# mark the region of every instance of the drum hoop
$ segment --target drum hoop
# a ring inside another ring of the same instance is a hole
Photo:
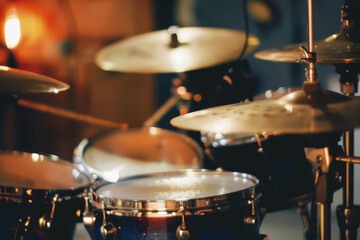
[[[92,179],[97,180],[100,176],[100,179],[104,179],[104,176],[102,172],[95,169],[88,165],[85,161],[83,157],[87,149],[95,142],[100,139],[118,132],[123,134],[133,132],[139,132],[144,131],[149,132],[151,128],[156,130],[159,134],[164,133],[175,136],[180,139],[189,144],[192,148],[196,154],[201,165],[204,159],[204,155],[202,150],[198,143],[191,138],[183,134],[156,127],[147,127],[135,127],[124,130],[125,129],[113,129],[98,133],[88,138],[83,139],[74,150],[74,156],[73,161],[83,172],[85,174]]]
[[[122,179],[124,180],[128,180],[154,176],[185,175],[190,172],[197,174],[220,174],[227,174],[237,176],[241,176],[252,181],[254,186],[239,191],[221,195],[190,199],[178,200],[136,200],[120,199],[102,196],[97,194],[95,190],[111,183],[107,182],[98,183],[92,186],[89,193],[91,203],[96,209],[100,209],[104,206],[105,209],[127,212],[131,211],[138,212],[168,212],[179,211],[181,203],[185,203],[186,209],[190,211],[194,211],[204,209],[218,208],[219,207],[232,204],[236,201],[237,205],[242,201],[248,204],[247,200],[251,201],[252,200],[257,201],[261,196],[259,189],[259,181],[255,176],[244,173],[224,171],[218,171],[202,169],[189,169],[187,170],[183,170],[171,172],[140,175]]]
[[[78,169],[80,173],[87,179],[87,183],[81,186],[76,188],[58,189],[46,189],[26,188],[10,186],[6,186],[0,185],[0,200],[9,200],[17,202],[30,201],[38,201],[42,202],[47,201],[51,201],[56,194],[58,197],[57,202],[66,201],[75,198],[80,198],[88,191],[86,190],[90,188],[91,182],[88,176],[84,174]],[[47,158],[47,159],[62,163],[76,167],[75,165],[54,155],[36,153]],[[0,150],[0,154],[23,155],[30,155],[35,153],[23,152],[10,150]]]

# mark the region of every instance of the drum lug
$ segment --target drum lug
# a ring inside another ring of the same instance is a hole
[[[116,233],[117,229],[115,228],[113,224],[109,223],[110,224],[102,225],[100,229],[101,235],[102,236],[104,240],[114,240],[116,237]]]
[[[102,206],[103,218],[103,224],[100,228],[100,232],[104,240],[115,240],[116,236],[117,230],[112,223],[107,223],[106,220],[106,214],[103,200],[102,202]],[[120,230],[121,228],[119,227],[118,229]]]
[[[245,224],[250,225],[255,225],[257,223],[256,218],[257,220],[255,205],[255,201],[253,200],[248,200],[248,204],[251,205],[251,216],[245,217],[244,222]]]
[[[83,222],[85,226],[85,227],[89,232],[93,232],[95,220],[95,216],[92,212],[91,214],[89,210],[88,199],[88,197],[85,193],[84,197],[85,203],[85,207],[83,215]]]
[[[182,217],[182,221],[181,225],[177,228],[176,232],[176,236],[178,240],[186,240],[190,238],[190,232],[186,229],[185,218],[185,212],[186,210],[184,206],[184,202],[180,202],[180,211],[179,209],[178,213],[181,213]]]
[[[41,230],[46,233],[47,232],[51,229],[53,219],[55,210],[55,206],[58,199],[58,194],[56,194],[53,199],[51,203],[52,207],[52,209],[50,215],[50,216],[47,214],[43,215],[39,220],[39,225]]]

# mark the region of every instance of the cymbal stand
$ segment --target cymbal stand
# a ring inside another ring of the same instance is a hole
[[[360,206],[354,205],[354,167],[352,162],[346,162],[345,174],[342,179],[343,185],[343,204],[337,207],[337,213],[338,223],[340,230],[340,240],[353,240],[357,239],[357,228],[359,227],[360,221],[359,215],[360,213]],[[345,95],[349,96],[353,96],[357,91],[358,85],[358,81],[357,74],[360,73],[359,68],[359,64],[355,63],[351,63],[349,64],[339,64],[335,65],[337,71],[340,75],[341,92]],[[354,156],[354,131],[350,130],[343,134],[343,144],[346,156],[349,157]]]
[[[325,147],[315,152],[317,154],[306,154],[309,161],[320,165],[316,178],[315,193],[315,200],[317,211],[317,240],[327,240],[331,239],[330,221],[331,217],[331,210],[330,208],[332,200],[331,180],[332,175],[331,165],[332,159],[329,153],[329,148]],[[304,46],[300,47],[301,51],[303,52],[304,58],[298,60],[309,64],[305,74],[307,81],[304,82],[304,91],[308,96],[310,98],[315,96],[320,90],[320,85],[318,81],[316,81],[317,71],[315,67],[316,61],[316,54],[314,50],[313,21],[313,0],[307,0],[308,6],[308,51]]]
[[[340,230],[340,240],[353,240],[357,239],[357,229],[360,223],[360,206],[354,205],[354,165],[350,162],[346,162],[345,176],[343,176],[343,205],[339,205],[337,208],[337,213],[338,223]],[[342,9],[342,21],[341,34],[353,41],[360,41],[360,18],[358,14],[360,10],[360,2],[357,0],[345,0]],[[340,88],[342,93],[348,96],[352,96],[357,92],[358,86],[358,80],[357,76],[360,72],[359,67],[359,63],[350,63],[348,64],[335,64],[336,72],[340,74]],[[350,157],[354,155],[354,131],[350,130],[345,133],[343,137],[343,143],[346,156]]]
[[[330,209],[332,200],[336,176],[335,170],[336,170],[333,163],[333,159],[330,153],[329,147],[322,148],[305,148],[306,157],[312,164],[316,170],[315,185],[315,192],[314,190],[316,206],[317,214],[317,240],[326,240],[331,239],[331,209]]]

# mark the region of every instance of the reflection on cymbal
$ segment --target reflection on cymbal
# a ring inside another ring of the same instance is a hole
[[[184,72],[208,67],[224,63],[238,58],[244,46],[245,38],[245,33],[239,31],[233,30],[213,28],[187,27],[178,29],[176,34],[178,39],[178,45],[170,47],[171,35],[168,30],[162,30],[143,34],[128,38],[107,46],[99,51],[95,58],[96,64],[105,71],[127,72],[140,73],[167,73]],[[248,41],[248,45],[245,54],[247,54],[254,50],[259,44],[259,40],[250,34]]]
[[[351,41],[344,36],[340,34],[334,34],[324,40],[320,41],[315,41],[314,49],[316,53],[316,59],[318,63],[334,64],[335,63],[343,63],[360,62],[360,43],[354,42]],[[303,58],[303,55],[299,47],[303,46],[307,47],[307,43],[302,43],[300,44],[295,44],[267,50],[259,52],[254,54],[255,57],[259,59],[272,61],[277,62],[297,62],[299,58]]]
[[[57,93],[61,91],[67,90],[70,86],[67,84],[54,79],[49,77],[44,76],[39,74],[33,73],[27,71],[14,69],[3,66],[0,66],[0,94],[9,94],[32,93],[41,93],[39,92],[48,93]]]
[[[356,97],[349,97],[330,91],[320,91],[309,99],[303,90],[297,90],[278,99],[257,101],[248,103],[239,103],[201,110],[180,116],[171,120],[171,124],[179,128],[190,130],[215,133],[220,133],[225,135],[240,134],[258,134],[266,136],[272,135],[295,134],[311,134],[346,131],[360,126],[360,118],[356,113],[360,113],[360,98]]]

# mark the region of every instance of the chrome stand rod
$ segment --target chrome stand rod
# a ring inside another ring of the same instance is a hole
[[[318,228],[318,234],[317,239],[320,240],[325,240],[330,239],[330,220],[329,222],[330,216],[330,204],[323,203],[319,203],[318,201],[317,205],[318,219],[318,224],[317,222]]]

